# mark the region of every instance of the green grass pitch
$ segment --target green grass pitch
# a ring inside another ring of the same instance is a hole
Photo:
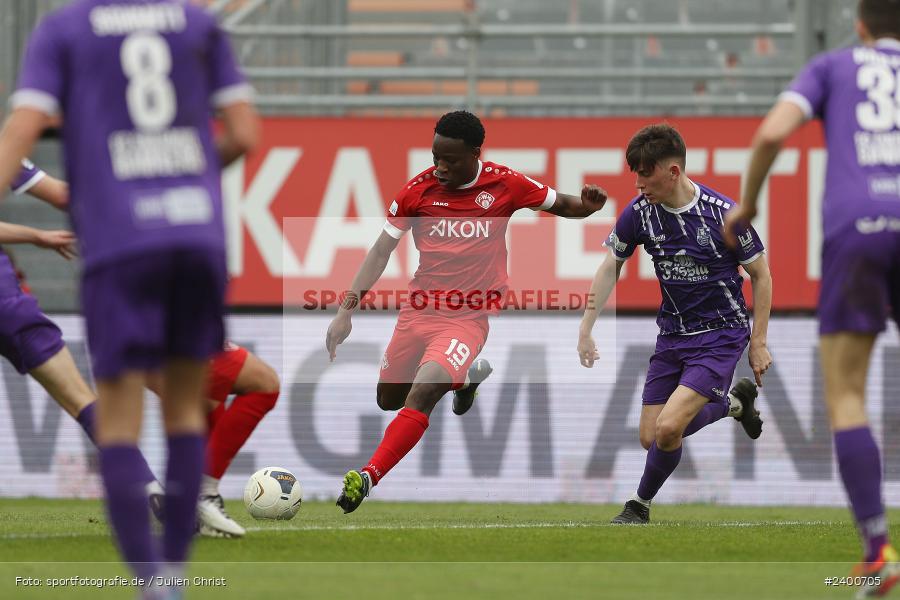
[[[354,514],[345,516],[331,503],[308,502],[290,522],[253,521],[238,502],[227,502],[230,514],[250,530],[241,540],[199,539],[195,546],[186,598],[389,599],[616,599],[623,598],[808,599],[854,597],[854,587],[825,585],[825,578],[846,576],[861,550],[847,509],[780,507],[728,507],[704,505],[654,505],[650,526],[613,526],[606,524],[621,506],[568,504],[485,504],[389,503],[368,501]],[[50,586],[50,578],[130,576],[111,543],[100,502],[87,500],[0,499],[0,598],[136,598],[136,590],[125,587]],[[193,577],[224,578],[227,585],[207,585]],[[25,585],[16,577],[39,579],[41,586]],[[900,527],[891,528],[896,540]]]

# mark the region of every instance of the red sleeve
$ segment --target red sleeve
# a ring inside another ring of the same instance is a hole
[[[512,201],[515,209],[528,208],[535,210],[546,210],[552,207],[556,199],[556,190],[523,174],[510,170],[505,177],[508,188],[512,195]]]
[[[388,209],[387,219],[383,230],[396,239],[400,239],[406,231],[410,229],[414,215],[415,200],[419,197],[418,190],[413,189],[412,185],[408,184],[403,190],[397,194]]]

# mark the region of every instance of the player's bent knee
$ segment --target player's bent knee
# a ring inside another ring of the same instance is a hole
[[[271,366],[252,354],[248,355],[234,385],[234,391],[239,394],[253,393],[270,394],[280,394],[280,380],[277,373]]]
[[[393,399],[389,398],[387,394],[378,393],[376,401],[379,408],[385,411],[395,411],[400,409],[403,405],[402,401],[398,404],[395,398]]]
[[[656,438],[652,435],[640,435],[639,437],[641,446],[646,450],[649,450]]]
[[[414,385],[406,399],[405,406],[412,408],[421,412],[430,413],[440,400],[449,390],[451,384],[440,384],[430,383],[422,385]]]
[[[377,387],[376,394],[376,403],[383,411],[396,411],[404,406],[410,386],[398,384],[380,382]]]
[[[655,434],[655,440],[658,445],[668,446],[677,442],[682,436],[684,429],[676,423],[671,421],[657,422]]]
[[[265,393],[276,394],[280,393],[280,379],[274,369],[267,364],[263,363],[261,368],[257,377],[257,386],[261,392]]]

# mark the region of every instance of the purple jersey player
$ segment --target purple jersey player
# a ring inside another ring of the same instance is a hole
[[[34,297],[23,292],[19,284],[17,273],[8,255],[0,248],[0,345],[0,355],[6,358],[20,374],[30,373],[49,390],[52,386],[47,385],[56,369],[47,367],[58,354],[72,360],[66,349],[59,328],[42,313]],[[73,257],[75,240],[70,231],[43,231],[19,225],[0,223],[0,244],[29,243],[42,247],[54,249],[67,259]],[[30,193],[41,188],[40,183],[46,176],[28,160],[23,160],[20,171],[10,185],[15,194]],[[70,415],[80,420],[78,415],[87,403],[76,395],[56,399]],[[92,427],[86,427],[87,434],[93,436]],[[79,374],[72,361],[72,373]],[[92,420],[88,414],[84,421]]]
[[[95,442],[95,394],[84,380],[63,340],[61,331],[41,310],[35,298],[21,289],[16,272],[7,254],[0,249],[0,354],[10,362],[19,373],[31,375],[64,410],[80,424],[90,439]],[[10,186],[17,195],[26,193],[63,209],[67,202],[67,187],[65,183],[47,175],[28,160],[23,160],[21,170]],[[66,259],[73,258],[75,238],[69,231],[46,231],[0,222],[0,244],[29,243],[41,247],[55,250]],[[155,513],[161,515],[162,490],[145,460],[141,458],[137,465]]]
[[[164,562],[177,574],[190,549],[203,464],[205,417],[203,390],[207,359],[223,347],[225,264],[219,170],[255,144],[259,122],[250,103],[251,91],[238,69],[224,33],[205,10],[181,1],[77,0],[43,18],[29,40],[10,117],[0,138],[0,186],[10,182],[14,174],[13,162],[23,158],[52,117],[62,114],[65,162],[70,194],[70,212],[84,260],[81,295],[93,367],[99,391],[97,439],[109,518],[124,557],[141,577],[150,578]],[[160,552],[150,533],[142,482],[136,470],[145,374],[161,370],[166,380],[162,408],[168,439],[164,533]],[[225,132],[214,141],[210,123],[211,109],[221,110]]]
[[[771,301],[771,280],[763,246],[752,227],[743,232],[738,250],[726,248],[720,229],[726,213],[735,205],[730,199],[687,178],[684,172],[687,147],[677,130],[663,123],[642,128],[628,143],[626,159],[641,193],[625,207],[606,243],[611,253],[597,271],[591,290],[595,303],[586,309],[580,328],[578,351],[583,366],[591,367],[599,355],[591,333],[599,309],[606,303],[625,262],[640,244],[652,258],[661,289],[662,300],[657,321],[660,331],[644,385],[639,432],[641,445],[649,451],[638,491],[612,523],[649,523],[650,502],[681,460],[682,439],[729,414],[738,420],[753,440],[761,434],[762,422],[755,408],[756,386],[748,379],[742,379],[727,393],[735,368],[749,341],[749,361],[758,386],[772,361],[765,344]],[[743,298],[740,265],[751,277],[754,297],[753,327]]]
[[[821,118],[824,124],[828,156],[823,211],[822,275],[818,305],[821,357],[825,394],[839,469],[864,545],[864,557],[853,573],[878,584],[861,588],[861,595],[884,595],[900,578],[900,559],[889,543],[882,494],[880,452],[870,430],[865,409],[865,385],[870,355],[877,334],[884,330],[889,310],[900,323],[900,0],[861,0],[856,27],[863,44],[818,55],[806,65],[776,103],[756,132],[740,208],[730,214],[724,231],[734,245],[733,226],[745,226],[756,216],[758,192],[783,142],[808,119]]]

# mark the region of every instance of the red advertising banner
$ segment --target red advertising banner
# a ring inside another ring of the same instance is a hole
[[[263,145],[253,156],[232,166],[223,176],[232,305],[315,306],[311,299],[329,301],[329,293],[344,291],[378,234],[392,199],[408,180],[431,165],[432,119],[331,119],[269,118],[265,120]],[[508,227],[509,269],[512,288],[536,293],[553,291],[562,297],[586,293],[595,270],[606,254],[602,245],[620,211],[635,194],[634,179],[624,160],[624,147],[638,128],[661,119],[641,118],[577,119],[513,119],[485,120],[484,159],[503,164],[562,192],[578,195],[583,183],[595,183],[607,189],[610,199],[605,208],[586,220],[569,220],[526,210],[518,212]],[[776,162],[762,197],[758,230],[767,247],[774,280],[775,309],[811,309],[815,304],[820,267],[820,215],[826,157],[819,125],[808,125],[790,140]],[[758,118],[674,118],[666,120],[679,129],[688,144],[687,172],[690,177],[736,200],[749,155],[749,146]],[[627,263],[615,298],[620,309],[656,309],[660,292],[648,257],[641,251]],[[416,269],[417,255],[410,239],[401,241],[378,286],[383,290],[403,290]]]

